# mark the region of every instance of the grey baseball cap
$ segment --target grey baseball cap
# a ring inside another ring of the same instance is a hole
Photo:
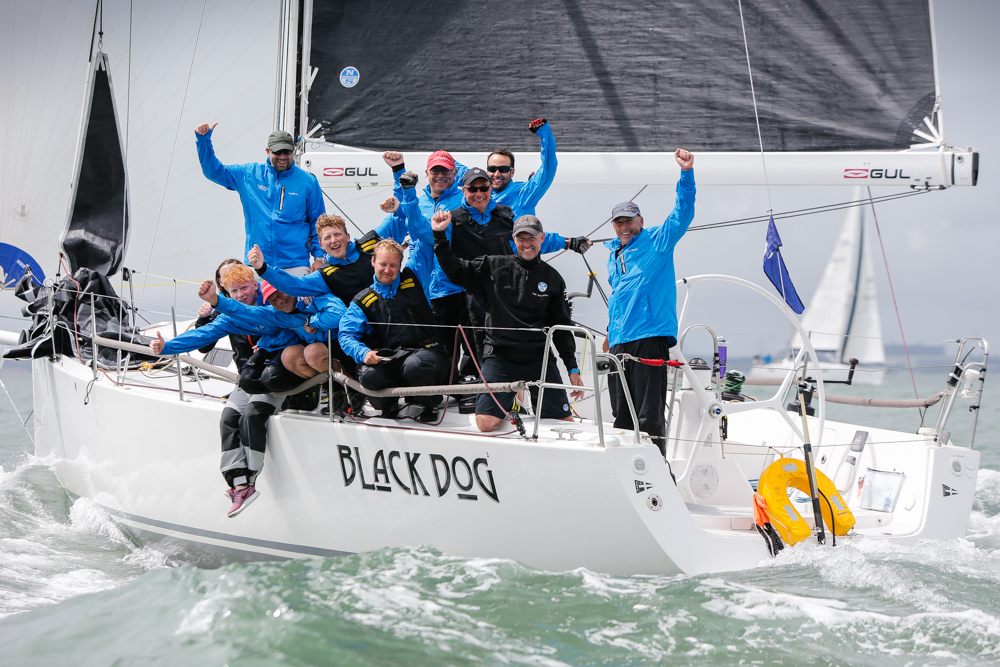
[[[614,207],[610,218],[613,220],[619,217],[633,217],[641,215],[639,208],[634,202],[626,201],[618,204]]]
[[[466,187],[472,184],[473,181],[480,178],[485,179],[489,182],[490,178],[486,171],[478,167],[471,167],[464,173],[462,185]]]
[[[278,130],[270,134],[268,138],[267,148],[273,152],[281,150],[294,150],[295,145],[293,138],[290,133],[282,130]]]
[[[526,214],[517,218],[513,226],[512,235],[515,236],[523,231],[531,234],[537,236],[543,233],[543,229],[541,221],[535,215]]]

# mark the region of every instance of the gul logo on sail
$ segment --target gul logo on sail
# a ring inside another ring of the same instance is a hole
[[[431,496],[433,490],[440,498],[451,492],[459,499],[478,501],[481,493],[498,504],[499,499],[493,474],[485,457],[474,458],[471,463],[461,455],[449,458],[438,454],[429,454],[424,464],[419,464],[422,453],[378,450],[370,462],[364,461],[358,447],[337,445],[345,488],[358,481],[362,490],[381,492],[400,491],[409,495]]]

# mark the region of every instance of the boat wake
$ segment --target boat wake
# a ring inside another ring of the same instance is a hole
[[[0,617],[56,603],[75,596],[118,587],[150,569],[164,567],[168,564],[162,555],[148,548],[136,546],[97,505],[85,499],[72,502],[44,460],[28,456],[24,462],[9,472],[0,467]]]

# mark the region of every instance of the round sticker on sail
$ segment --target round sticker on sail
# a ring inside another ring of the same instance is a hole
[[[359,82],[360,76],[359,71],[354,67],[348,66],[342,70],[339,77],[341,85],[347,88],[352,88]]]
[[[547,287],[547,283],[543,282],[539,282],[537,286],[539,291],[544,293],[546,291]]]

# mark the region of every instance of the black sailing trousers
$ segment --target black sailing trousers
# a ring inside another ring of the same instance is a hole
[[[640,430],[648,434],[666,457],[666,431],[665,410],[668,385],[668,366],[652,366],[632,361],[624,361],[625,378],[638,419]],[[660,359],[665,361],[669,359],[669,349],[677,344],[673,336],[655,336],[612,346],[610,352],[618,356],[625,354],[646,359]],[[615,427],[626,429],[635,428],[618,373],[611,373],[608,382]]]

